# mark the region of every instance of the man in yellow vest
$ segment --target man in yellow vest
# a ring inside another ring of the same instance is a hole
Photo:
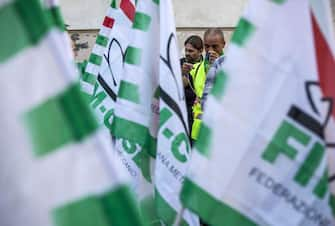
[[[204,36],[204,46],[206,54],[205,60],[200,63],[194,65],[194,66],[190,73],[192,77],[193,81],[193,86],[195,90],[196,96],[196,100],[193,106],[193,113],[194,121],[192,127],[192,132],[191,136],[193,140],[197,139],[200,128],[201,122],[201,118],[203,107],[204,102],[202,99],[204,94],[207,96],[209,90],[215,77],[217,71],[223,62],[223,50],[225,45],[225,41],[223,33],[221,29],[217,28],[210,28],[205,31]],[[207,77],[210,77],[210,80],[206,81]],[[206,89],[204,88],[206,83]],[[204,89],[206,92],[204,93]]]
[[[188,37],[184,43],[185,57],[180,60],[181,65],[183,82],[184,86],[185,97],[187,110],[188,120],[188,124],[191,130],[193,123],[193,109],[192,111],[193,106],[196,96],[193,85],[193,80],[190,74],[190,72],[195,64],[204,60],[202,55],[203,51],[203,42],[201,37],[196,35],[192,35]],[[189,134],[190,139],[191,141],[191,133]]]

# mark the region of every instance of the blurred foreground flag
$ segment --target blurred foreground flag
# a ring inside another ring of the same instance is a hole
[[[58,0],[43,0],[43,5],[45,8],[46,13],[48,18],[54,26],[58,27],[60,30],[65,31],[66,29],[60,9]]]
[[[335,225],[334,212],[335,203],[333,195],[335,191],[332,187],[335,139],[335,109],[333,105],[335,98],[335,79],[334,42],[329,0],[297,0],[293,1],[283,0],[251,0],[234,34],[221,72],[217,75],[214,87],[208,100],[202,128],[192,156],[191,169],[183,188],[181,199],[185,206],[197,213],[212,226],[253,226],[257,225],[288,226],[326,226]]]
[[[74,61],[74,57],[70,38],[69,34],[66,31],[66,26],[64,22],[62,14],[60,9],[58,0],[43,0],[44,11],[48,20],[51,22],[52,26],[53,26],[57,27],[62,34],[64,42],[63,47],[67,53],[68,53],[71,60]]]
[[[0,1],[0,28],[1,32],[0,51],[0,73],[3,79],[0,88],[1,103],[0,132],[1,153],[0,168],[0,225],[13,226],[22,225],[49,226],[108,226],[112,225],[123,226],[143,225],[132,197],[126,185],[128,179],[120,171],[120,167],[110,159],[100,135],[96,121],[82,97],[79,87],[76,82],[76,74],[69,55],[65,50],[63,36],[46,17],[39,0],[16,0],[14,1]],[[32,140],[32,148],[28,140]]]

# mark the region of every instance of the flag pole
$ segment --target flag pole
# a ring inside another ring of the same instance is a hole
[[[184,206],[178,214],[176,218],[175,222],[173,226],[180,226],[182,221],[182,217],[184,213],[185,209]]]

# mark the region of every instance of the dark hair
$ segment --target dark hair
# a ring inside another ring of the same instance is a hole
[[[222,39],[223,42],[225,42],[224,34],[222,30],[223,29],[217,28],[209,28],[205,31],[204,36],[204,38],[210,34],[214,34],[219,35]]]
[[[195,35],[191,35],[193,36],[188,37],[184,43],[184,47],[185,46],[188,44],[192,45],[194,48],[201,51],[203,48],[203,42],[200,36]]]

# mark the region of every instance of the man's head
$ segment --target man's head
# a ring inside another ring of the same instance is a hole
[[[203,50],[203,42],[200,36],[193,35],[189,37],[188,37],[184,43],[186,61],[190,63],[195,63],[200,61]]]
[[[225,42],[224,35],[221,29],[217,28],[210,28],[206,30],[204,34],[204,45],[206,53],[213,51],[217,53],[220,57],[223,53],[223,51],[225,44]]]

